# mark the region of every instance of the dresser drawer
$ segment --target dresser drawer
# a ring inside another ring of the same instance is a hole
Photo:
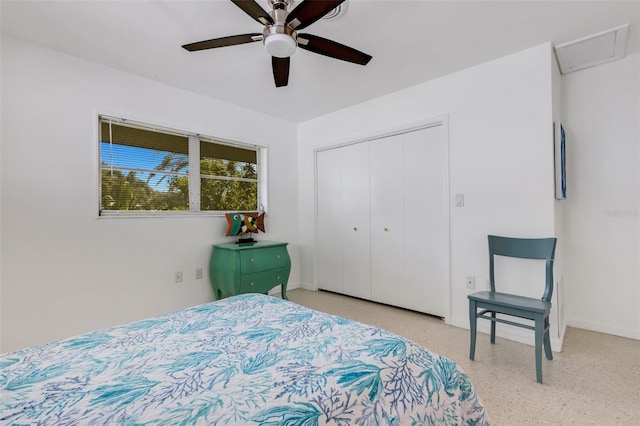
[[[273,269],[281,268],[289,265],[290,262],[286,246],[277,246],[275,247],[257,249],[250,249],[240,252],[240,270],[242,274],[263,271]]]
[[[280,285],[287,282],[289,272],[287,268],[278,269],[241,275],[240,282],[240,293],[256,292],[257,293],[265,293],[275,286]]]

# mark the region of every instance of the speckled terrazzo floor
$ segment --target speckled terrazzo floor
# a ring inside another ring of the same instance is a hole
[[[492,425],[640,425],[640,341],[573,328],[567,328],[561,353],[554,353],[553,361],[543,360],[543,385],[535,382],[534,347],[498,338],[495,345],[489,345],[487,335],[479,334],[475,362],[468,359],[469,332],[465,329],[446,325],[440,320],[423,314],[364,301],[331,293],[296,289],[288,292],[289,299],[304,306],[377,326],[399,334],[457,362],[468,374],[485,405]]]

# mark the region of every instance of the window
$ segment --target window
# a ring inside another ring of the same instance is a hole
[[[213,138],[111,117],[99,116],[100,130],[99,146],[100,156],[100,215],[109,215],[190,212],[254,211],[262,210],[264,181],[261,177],[259,159],[264,148],[220,141]]]

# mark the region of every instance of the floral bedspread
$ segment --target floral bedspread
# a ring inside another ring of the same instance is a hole
[[[0,356],[0,424],[87,425],[184,425],[188,424],[302,426],[335,425],[488,425],[485,411],[467,376],[455,363],[395,334],[343,318],[317,312],[285,300],[258,294],[244,294],[142,321],[91,333]]]

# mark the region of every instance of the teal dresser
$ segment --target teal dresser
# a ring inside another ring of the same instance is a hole
[[[223,295],[234,295],[244,293],[266,293],[274,287],[281,285],[282,299],[287,299],[286,288],[290,273],[291,263],[287,248],[287,242],[258,241],[254,243],[244,244],[228,243],[214,245],[210,265],[210,275],[216,299],[220,300]]]

